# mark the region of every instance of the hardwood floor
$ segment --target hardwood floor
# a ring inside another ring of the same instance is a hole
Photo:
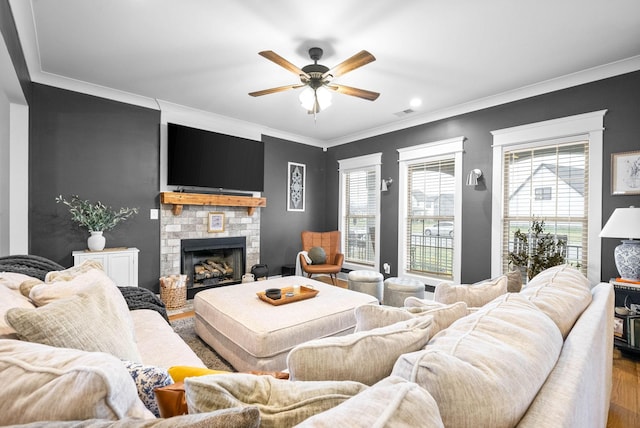
[[[613,368],[611,400],[607,428],[617,428],[640,427],[640,358],[630,358],[622,355],[619,350],[615,349],[613,356]]]
[[[608,421],[606,428],[621,428],[640,427],[640,357],[634,358],[623,356],[619,350],[614,349],[613,356],[612,390],[611,395],[611,400]],[[184,313],[174,314],[170,316],[172,320],[195,315],[191,311],[186,310]],[[313,278],[323,282],[332,283],[329,277],[317,276]],[[346,281],[338,280],[338,286],[346,288]]]

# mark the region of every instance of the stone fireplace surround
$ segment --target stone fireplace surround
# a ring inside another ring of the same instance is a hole
[[[260,247],[260,209],[255,210],[251,216],[248,215],[246,207],[184,205],[182,213],[176,216],[172,211],[172,205],[162,204],[160,219],[161,225],[160,242],[160,270],[161,276],[181,273],[181,263],[180,242],[183,239],[214,238],[241,236],[246,236],[246,265],[245,270],[249,271],[252,265],[259,263]],[[209,212],[224,212],[224,232],[208,232],[207,225]]]

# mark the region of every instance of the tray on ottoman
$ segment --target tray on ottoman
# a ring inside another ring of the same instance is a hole
[[[276,306],[291,303],[297,301],[308,299],[316,296],[320,291],[310,287],[304,286],[300,286],[300,290],[298,294],[294,292],[294,287],[289,287],[281,288],[281,299],[272,299],[266,296],[266,291],[261,291],[256,293],[260,299],[266,302]],[[292,296],[288,296],[285,294],[289,292],[295,294]]]

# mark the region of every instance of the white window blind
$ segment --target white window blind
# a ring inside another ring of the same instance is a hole
[[[503,272],[508,268],[508,253],[514,249],[514,234],[518,229],[526,233],[532,223],[532,219],[543,220],[545,224],[544,231],[553,235],[567,242],[567,262],[579,268],[585,275],[588,264],[588,236],[589,188],[589,146],[587,140],[558,144],[551,143],[533,148],[505,150],[503,162],[503,208]]]
[[[406,247],[405,271],[413,274],[433,276],[448,280],[453,279],[454,238],[454,218],[455,172],[455,155],[448,155],[444,157],[408,165],[407,170],[407,196],[405,242]]]
[[[345,248],[345,261],[374,267],[375,261],[375,244],[377,216],[378,211],[377,204],[378,182],[376,168],[370,167],[361,169],[344,172],[343,176],[344,188],[344,198],[345,204],[344,208],[343,229]]]

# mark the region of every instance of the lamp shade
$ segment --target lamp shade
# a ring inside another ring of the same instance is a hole
[[[617,238],[640,239],[640,208],[636,208],[632,206],[627,208],[616,208],[607,222],[599,234],[600,237],[609,238]]]
[[[617,208],[613,213],[601,231],[599,236],[607,238],[629,238],[622,240],[622,244],[615,248],[614,253],[615,263],[621,278],[625,280],[636,282],[640,282],[640,241],[636,240],[640,235],[640,208],[636,208],[632,206],[628,208]]]

